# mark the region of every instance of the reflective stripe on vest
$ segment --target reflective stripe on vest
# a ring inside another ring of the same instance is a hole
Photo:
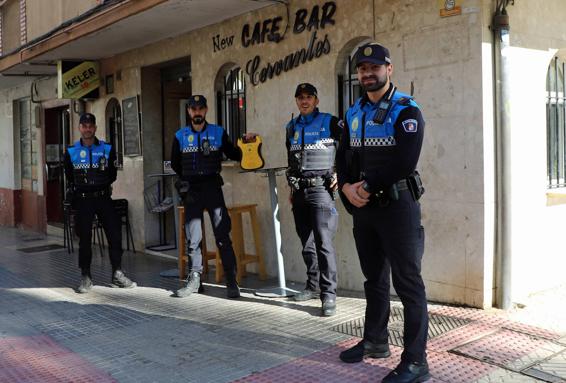
[[[111,145],[99,139],[98,145],[94,144],[89,147],[82,145],[79,139],[74,145],[68,148],[68,150],[73,168],[73,180],[75,185],[80,188],[83,185],[88,185],[93,187],[93,189],[98,189],[109,185],[110,181],[108,168],[109,164]],[[100,169],[101,161],[105,163],[104,170]]]
[[[289,165],[292,171],[296,172],[316,170],[328,170],[333,168],[336,149],[335,140],[331,137],[330,124],[332,116],[327,113],[323,113],[315,112],[316,114],[310,123],[306,123],[300,116],[290,122],[287,126],[291,133],[288,138],[290,146],[288,155]]]
[[[217,174],[221,172],[222,151],[221,153],[222,137],[225,130],[220,126],[207,123],[204,130],[200,132],[195,132],[188,126],[181,129],[176,132],[176,137],[180,145],[182,170],[183,176],[200,175],[208,175]],[[203,148],[203,144],[205,151],[208,144],[209,155],[204,155]]]
[[[378,106],[367,101],[363,106],[359,98],[354,105],[347,111],[346,120],[349,129],[350,145],[351,150],[361,153],[359,157],[362,161],[361,167],[364,172],[383,167],[389,159],[392,152],[396,146],[395,133],[395,123],[401,111],[409,106],[418,107],[409,95],[396,91],[391,100],[392,104],[383,124],[376,123],[374,119]],[[362,127],[365,123],[365,129]]]

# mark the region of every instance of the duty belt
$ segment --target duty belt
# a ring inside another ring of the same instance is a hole
[[[96,198],[110,195],[109,191],[107,190],[98,190],[100,191],[88,192],[76,192],[76,195],[81,198]]]
[[[310,178],[299,178],[298,183],[299,187],[302,189],[311,187],[322,186],[325,184],[325,179],[321,177],[314,177]]]
[[[395,184],[397,187],[397,188],[399,191],[404,190],[409,190],[409,187],[406,179],[403,179],[399,181]]]

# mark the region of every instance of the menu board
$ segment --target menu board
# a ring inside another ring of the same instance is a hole
[[[127,98],[122,100],[122,124],[123,130],[124,152],[124,156],[137,156],[142,155],[141,147],[140,128],[140,122],[138,96]]]

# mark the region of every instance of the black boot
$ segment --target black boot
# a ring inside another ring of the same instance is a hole
[[[184,288],[177,290],[176,295],[178,297],[187,297],[193,293],[198,292],[201,285],[200,281],[201,277],[199,272],[191,272],[188,279],[187,284]]]
[[[372,358],[386,358],[391,355],[388,344],[375,344],[367,340],[361,340],[359,343],[347,350],[341,352],[339,356],[342,361],[346,363],[354,363],[361,362],[365,356]]]
[[[240,290],[236,280],[235,273],[234,274],[230,273],[226,273],[226,279],[227,297],[230,298],[239,298],[240,296]]]
[[[382,381],[382,383],[420,383],[425,382],[431,378],[429,371],[427,362],[418,363],[416,362],[410,363],[402,361],[398,366],[385,377]]]

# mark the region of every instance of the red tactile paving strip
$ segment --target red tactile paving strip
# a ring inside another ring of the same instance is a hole
[[[430,340],[428,344],[428,360],[432,376],[428,383],[472,383],[489,374],[498,368],[495,364],[505,365],[526,355],[545,345],[547,341],[558,339],[560,335],[543,329],[510,321],[504,316],[490,315],[481,310],[445,306],[443,307],[431,307],[429,311],[436,314],[471,320],[469,324],[443,334]],[[239,379],[233,383],[265,383],[322,382],[326,383],[339,382],[378,382],[399,363],[402,348],[391,346],[392,356],[386,359],[365,359],[363,363],[351,364],[342,363],[338,357],[339,353],[357,343],[360,338],[353,338],[327,349]],[[466,356],[447,352],[455,349]],[[487,363],[482,362],[482,357]]]
[[[32,336],[28,337],[22,337],[0,338],[0,382],[13,383],[92,383],[112,383],[116,382],[113,378],[76,354],[59,345],[48,336]]]
[[[359,338],[354,338],[327,349],[248,376],[235,381],[234,383],[299,383],[310,382],[314,383],[373,382],[380,382],[382,378],[399,363],[402,349],[391,345],[392,357],[385,359],[377,359],[365,358],[363,363],[348,364],[341,362],[338,356],[340,352],[352,346],[358,342]],[[496,368],[472,359],[446,353],[429,352],[428,357],[432,378],[426,383],[472,383]]]
[[[462,346],[456,348],[455,351],[487,362],[504,366],[524,356],[534,352],[538,349],[545,347],[549,342],[543,339],[539,339],[528,335],[504,329]]]

